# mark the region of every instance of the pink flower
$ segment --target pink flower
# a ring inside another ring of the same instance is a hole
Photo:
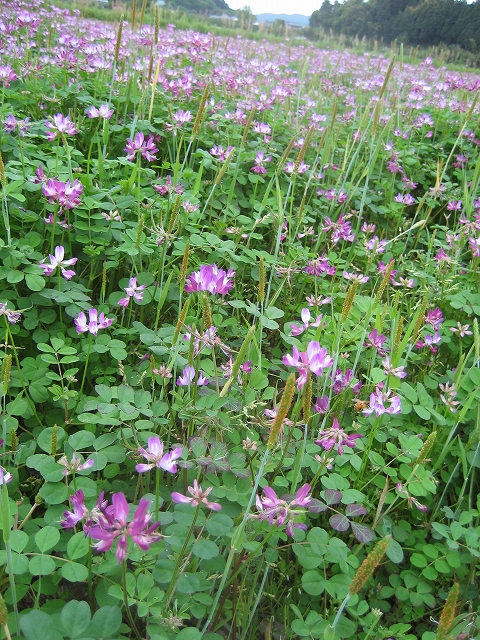
[[[98,310],[92,308],[88,311],[89,317],[88,322],[84,312],[80,312],[78,316],[74,320],[74,325],[75,323],[77,333],[89,332],[96,337],[100,329],[108,328],[113,323],[113,319],[106,318],[103,312],[98,315]]]
[[[220,504],[215,502],[210,502],[206,499],[214,487],[208,487],[205,491],[199,486],[195,478],[193,482],[193,487],[189,486],[187,490],[191,495],[193,497],[189,497],[177,492],[172,492],[171,496],[173,503],[178,503],[191,504],[192,507],[203,505],[214,511],[218,511],[222,508]]]
[[[338,455],[342,455],[344,446],[351,448],[356,447],[356,440],[362,437],[362,434],[346,434],[345,431],[340,428],[337,418],[334,418],[331,427],[320,433],[318,437],[314,442],[318,445],[322,446],[327,452],[337,446],[337,451]]]
[[[186,280],[184,289],[186,292],[203,291],[207,291],[213,294],[219,294],[223,295],[227,294],[229,290],[233,288],[233,278],[236,272],[231,269],[227,272],[218,268],[216,264],[210,265],[201,265],[200,270],[192,273]]]
[[[67,476],[76,472],[86,470],[91,468],[94,464],[94,460],[92,457],[83,463],[81,458],[77,457],[74,451],[71,461],[67,459],[66,455],[62,456],[58,461],[58,463],[65,467],[62,471],[62,475]]]
[[[125,292],[127,293],[127,297],[120,299],[117,304],[125,308],[128,306],[131,297],[133,297],[136,302],[141,302],[143,298],[143,293],[147,285],[137,285],[137,281],[135,277],[129,279],[129,286],[124,288]]]
[[[110,119],[114,112],[114,110],[110,108],[108,104],[102,104],[98,109],[93,106],[89,107],[86,113],[89,118],[101,118],[106,120]]]
[[[138,473],[143,473],[156,467],[164,470],[170,473],[176,473],[177,471],[175,460],[181,457],[183,451],[182,447],[177,447],[168,453],[164,454],[164,445],[157,435],[149,438],[147,450],[139,446],[138,450],[147,460],[149,464],[137,464],[136,469]]]
[[[306,383],[309,371],[317,375],[321,375],[324,369],[330,367],[333,363],[333,358],[330,357],[324,347],[320,347],[319,343],[315,341],[310,341],[305,352],[299,352],[297,347],[293,345],[292,355],[288,354],[282,357],[282,362],[288,366],[292,366],[297,368],[300,375],[297,381],[297,387],[299,391]]]
[[[392,375],[400,379],[405,378],[408,373],[404,372],[405,366],[401,366],[394,368],[391,364],[387,355],[381,364],[384,366],[384,373],[387,375]]]
[[[64,116],[59,113],[52,117],[52,122],[47,122],[47,128],[51,129],[47,133],[47,137],[48,141],[52,141],[56,138],[58,133],[65,135],[74,136],[77,132],[77,131],[73,123],[68,116]]]
[[[194,384],[198,386],[203,386],[208,385],[208,380],[201,371],[199,374],[195,383],[195,369],[192,365],[187,365],[184,369],[181,376],[177,380],[177,386],[190,386]]]
[[[292,336],[298,336],[310,327],[317,328],[320,324],[323,314],[318,315],[315,321],[310,322],[311,318],[311,314],[308,308],[303,308],[301,312],[301,318],[304,323],[300,326],[296,325],[292,325],[290,329]]]
[[[129,511],[129,506],[123,493],[117,493],[112,495],[112,505],[101,508],[103,518],[98,524],[88,528],[88,535],[95,540],[99,541],[95,546],[98,551],[103,552],[108,551],[116,539],[117,541],[116,555],[119,563],[125,560],[126,556],[129,536],[142,551],[147,551],[149,546],[160,539],[160,533],[153,533],[160,525],[159,521],[149,526],[151,515],[147,513],[149,502],[145,497],[141,499],[132,520],[128,523]]]
[[[65,266],[71,266],[76,264],[78,258],[75,258],[64,260],[64,247],[62,246],[55,247],[54,255],[49,254],[50,264],[40,262],[39,267],[43,269],[45,277],[53,274],[58,266],[59,267],[63,276],[66,280],[70,280],[75,275],[75,271],[65,269]]]
[[[127,152],[126,160],[133,161],[137,154],[140,153],[148,161],[156,160],[155,153],[159,151],[154,142],[154,138],[151,134],[146,141],[143,132],[137,132],[134,139],[127,138],[126,146],[123,151]]]
[[[397,414],[401,413],[401,401],[399,396],[392,396],[391,390],[385,393],[380,389],[378,389],[370,395],[370,400],[369,407],[363,410],[363,414],[367,416],[374,413],[378,417],[385,413],[393,414]],[[385,408],[385,402],[389,402],[390,406]]]
[[[305,484],[297,490],[294,498],[288,495],[279,498],[274,490],[270,487],[266,486],[263,490],[263,497],[256,496],[256,503],[259,513],[255,516],[260,520],[268,520],[269,524],[281,527],[286,523],[286,534],[292,538],[294,534],[294,528],[306,530],[306,525],[294,522],[296,516],[304,512],[304,507],[311,511],[315,510],[316,502],[310,497],[311,485]]]

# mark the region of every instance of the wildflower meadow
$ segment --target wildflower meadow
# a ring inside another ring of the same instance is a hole
[[[317,47],[303,40],[262,39],[183,31],[138,7],[118,22],[103,22],[36,0],[3,0],[0,9],[0,426],[0,637],[30,640],[292,640],[297,638],[421,640],[478,638],[480,531],[480,275],[480,75],[449,68],[430,58],[407,59],[402,51],[361,54]]]

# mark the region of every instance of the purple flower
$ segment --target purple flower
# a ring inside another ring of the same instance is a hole
[[[95,337],[100,329],[108,328],[113,323],[113,319],[106,318],[103,312],[99,314],[97,310],[92,308],[88,311],[89,317],[88,322],[84,312],[80,312],[78,316],[74,320],[74,325],[75,323],[77,333],[91,332]]]
[[[156,160],[156,156],[154,155],[158,150],[154,142],[154,138],[151,134],[146,142],[143,132],[137,132],[134,139],[127,138],[126,146],[123,151],[127,152],[127,160],[132,161],[139,152],[148,161]]]
[[[136,277],[134,277],[129,279],[129,286],[124,288],[125,292],[127,293],[127,297],[123,298],[118,301],[118,305],[126,308],[129,304],[131,296],[137,302],[141,302],[143,298],[143,293],[147,285],[137,285]]]
[[[199,386],[203,386],[208,385],[208,380],[201,371],[197,378],[196,382],[194,382],[195,378],[195,369],[192,365],[187,365],[182,372],[182,374],[177,380],[177,386],[189,386],[193,384]]]
[[[7,484],[11,482],[13,478],[12,474],[11,473],[6,471],[1,465],[0,468],[0,485]]]
[[[347,220],[342,213],[339,217],[337,222],[333,222],[329,217],[325,217],[325,221],[322,230],[325,234],[331,232],[331,241],[335,246],[341,240],[353,242],[355,238],[355,234],[351,231],[351,222]],[[328,197],[326,191],[324,196]],[[334,193],[334,197],[336,197]]]
[[[404,378],[408,375],[404,370],[406,366],[401,366],[394,368],[391,364],[387,355],[381,364],[384,366],[384,373],[387,375],[392,375],[400,379]]]
[[[364,275],[360,273],[359,274],[351,272],[348,272],[344,270],[343,273],[343,277],[348,280],[353,282],[357,282],[361,284],[368,282],[369,278],[369,277]]]
[[[310,495],[311,485],[305,484],[297,490],[294,498],[288,495],[279,498],[274,490],[268,486],[263,489],[263,497],[256,496],[256,503],[259,514],[255,516],[260,520],[268,520],[269,524],[281,527],[286,523],[286,534],[292,538],[294,534],[294,528],[306,530],[306,525],[294,522],[294,518],[299,514],[304,513],[304,507],[311,509],[315,504]]]
[[[11,133],[16,130],[18,131],[19,137],[23,138],[25,134],[30,129],[31,125],[29,122],[31,118],[27,117],[23,120],[17,120],[13,113],[7,116],[3,123],[4,130],[8,133]]]
[[[478,238],[473,237],[469,237],[468,242],[473,255],[473,257],[477,258],[480,257],[480,237]]]
[[[149,464],[137,464],[136,469],[138,473],[143,473],[156,467],[175,474],[178,470],[174,461],[181,457],[183,451],[182,447],[178,447],[165,454],[163,453],[164,449],[164,445],[157,435],[149,438],[147,450],[141,447],[138,447],[138,451],[149,461]]]
[[[327,413],[329,406],[329,396],[325,395],[321,397],[318,397],[315,404],[313,408],[314,408],[315,412],[316,412],[323,415]]]
[[[86,113],[89,118],[101,118],[106,120],[110,119],[114,112],[114,109],[109,108],[109,104],[102,104],[98,109],[93,106],[89,107]]]
[[[318,277],[324,274],[333,276],[336,272],[336,267],[329,264],[328,257],[324,254],[308,261],[307,266],[301,270],[309,275],[313,275]]]
[[[66,266],[71,266],[76,264],[78,258],[75,258],[64,260],[64,247],[62,246],[55,247],[54,255],[49,254],[50,264],[40,262],[39,267],[43,269],[45,277],[53,274],[58,266],[59,267],[63,276],[66,280],[70,280],[75,275],[75,271],[65,269]]]
[[[301,312],[301,318],[303,322],[302,326],[295,325],[291,325],[290,329],[292,336],[298,336],[310,327],[317,328],[320,324],[323,314],[318,315],[314,322],[310,322],[311,318],[311,314],[308,308],[303,308]]]
[[[353,449],[356,445],[356,440],[362,437],[362,434],[346,434],[344,430],[340,428],[337,418],[334,418],[331,427],[322,432],[319,433],[318,438],[314,441],[317,445],[322,446],[324,450],[329,451],[336,446],[338,455],[342,455],[344,446],[346,446]]]
[[[330,367],[333,363],[333,359],[327,354],[327,350],[319,345],[318,341],[312,341],[308,344],[306,352],[299,352],[297,347],[293,345],[292,355],[288,354],[282,357],[282,362],[288,366],[296,367],[299,373],[299,377],[297,380],[297,387],[299,391],[306,383],[309,371],[317,375],[321,375],[324,369]]]
[[[213,294],[217,294],[226,295],[233,286],[233,278],[236,272],[231,269],[227,272],[218,268],[216,264],[210,265],[202,265],[199,270],[192,273],[186,280],[184,289],[186,292],[203,291],[207,291]]]
[[[393,414],[397,414],[401,413],[401,401],[399,396],[392,396],[392,391],[384,392],[378,388],[375,392],[370,395],[369,407],[363,410],[363,414],[367,416],[374,413],[378,417],[385,413]],[[385,401],[390,403],[389,408],[385,407]]]
[[[70,462],[65,455],[58,460],[58,464],[60,464],[65,467],[62,471],[62,475],[67,476],[71,474],[91,468],[94,464],[94,460],[92,457],[83,463],[81,458],[77,457],[75,451]]]
[[[69,116],[64,116],[59,113],[52,117],[52,121],[47,122],[47,128],[51,129],[46,133],[48,141],[53,141],[57,136],[57,134],[73,136],[77,133],[74,123],[70,120]]]
[[[375,253],[384,253],[387,243],[387,239],[379,240],[378,236],[375,236],[371,239],[364,241],[364,245],[367,251],[371,251]]]
[[[13,69],[9,64],[4,66],[0,66],[0,83],[3,84],[7,89],[11,82],[17,79],[17,77]]]
[[[215,502],[210,502],[206,499],[214,487],[210,487],[204,490],[199,486],[197,481],[195,478],[193,482],[193,487],[189,486],[187,490],[191,494],[192,498],[176,492],[172,492],[171,496],[173,503],[180,503],[191,504],[192,507],[203,505],[214,511],[218,511],[222,508],[220,504]]]
[[[56,179],[47,179],[47,181],[42,183],[42,192],[48,199],[50,203],[57,203],[66,209],[72,209],[80,204],[80,196],[83,191],[83,187],[79,180],[75,179],[71,186],[69,182],[64,183]]]
[[[264,153],[260,150],[256,155],[254,162],[255,163],[251,170],[253,172],[260,174],[266,174],[267,171],[264,165],[266,163],[271,162],[272,158],[271,156],[264,157]]]
[[[444,320],[442,310],[438,307],[435,308],[428,311],[424,317],[425,324],[431,326],[437,332]]]
[[[108,551],[116,539],[117,541],[116,555],[119,563],[123,561],[126,557],[128,542],[128,537],[144,551],[148,550],[150,545],[159,540],[161,536],[154,531],[160,526],[159,522],[149,525],[151,515],[147,513],[149,502],[145,497],[141,499],[132,520],[128,523],[129,511],[129,506],[123,493],[117,493],[112,495],[112,505],[102,509],[103,518],[98,524],[88,528],[88,535],[93,539],[99,541],[95,546],[98,551],[103,552]]]
[[[77,491],[69,498],[73,506],[73,512],[65,511],[63,513],[64,520],[60,522],[62,528],[66,529],[75,527],[78,522],[87,517],[89,513],[84,504],[84,494],[81,489]]]
[[[378,330],[374,328],[368,335],[368,340],[363,345],[368,348],[376,348],[381,356],[385,356],[388,349],[384,349],[383,346],[387,339],[387,337],[382,334],[379,334]]]
[[[16,324],[20,320],[21,316],[21,312],[12,310],[7,308],[7,303],[0,303],[0,316],[4,315],[10,324]]]

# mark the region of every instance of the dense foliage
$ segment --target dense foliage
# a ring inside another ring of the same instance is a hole
[[[270,638],[438,639],[479,637],[480,482],[480,290],[480,176],[477,74],[449,70],[429,59],[416,66],[374,55],[322,50],[305,43],[254,41],[130,23],[107,24],[40,2],[4,1],[0,11],[0,207],[0,412],[2,465],[0,469],[0,628],[3,634],[33,640],[174,640]]]
[[[324,0],[319,10],[315,11],[310,18],[310,27],[343,34],[390,42],[395,39],[406,44],[425,46],[435,46],[439,44],[456,45],[473,52],[480,52],[480,2],[469,4],[462,0],[366,0],[347,0],[341,3]]]

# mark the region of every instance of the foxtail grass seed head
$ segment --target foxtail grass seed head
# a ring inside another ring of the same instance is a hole
[[[265,300],[265,294],[266,276],[265,265],[263,255],[259,259],[259,281],[257,291],[257,297],[259,304],[263,304]]]
[[[182,198],[181,194],[178,194],[174,204],[171,211],[168,225],[167,230],[167,234],[170,235],[175,227],[179,212],[181,204],[181,198]]]
[[[161,10],[158,4],[155,5],[154,27],[154,43],[157,44],[158,42],[159,33],[160,27],[160,12]]]
[[[428,293],[425,293],[421,303],[412,333],[411,339],[414,345],[417,341],[421,330],[424,324],[424,318],[425,314],[428,304]]]
[[[303,420],[306,425],[308,424],[310,417],[312,402],[312,377],[310,372],[308,372],[307,382],[304,388],[303,393],[302,402]]]
[[[387,87],[394,67],[395,61],[395,56],[393,56],[390,62],[386,75],[379,94],[379,98],[380,100],[383,96],[385,92]]]
[[[118,64],[120,50],[122,38],[123,23],[124,19],[124,14],[122,13],[120,17],[119,26],[118,26],[116,42],[115,49],[114,57],[114,61]]]
[[[202,308],[202,312],[203,330],[205,331],[209,329],[213,326],[212,312],[208,296],[206,292],[203,292],[201,300]]]
[[[12,358],[12,354],[7,354],[4,358],[2,363],[1,376],[3,395],[6,395],[7,390],[10,379],[11,371]]]
[[[307,151],[312,139],[314,131],[314,127],[311,127],[308,131],[301,148],[299,152],[294,165],[293,174],[296,174],[300,165],[303,161],[305,157]]]
[[[373,135],[377,135],[376,134],[377,131],[383,104],[382,105],[382,100],[378,100],[375,107],[373,118],[372,131]]]
[[[104,262],[103,265],[102,272],[101,293],[101,297],[102,301],[104,301],[106,293],[107,281],[107,273],[106,262]]]
[[[247,119],[244,129],[241,142],[241,146],[242,150],[245,145],[250,128],[253,121],[254,116],[256,108],[252,106],[252,108]]]
[[[8,622],[8,613],[6,605],[2,595],[0,593],[0,625],[4,627]]]
[[[10,434],[10,448],[12,453],[16,452],[18,448],[18,438],[14,429],[11,429]]]
[[[147,0],[143,0],[142,3],[140,19],[139,23],[141,28],[142,25],[143,26],[145,15],[146,10]]]
[[[278,407],[277,413],[272,423],[271,429],[267,443],[268,449],[272,449],[276,443],[279,433],[288,414],[294,396],[296,384],[295,383],[295,376],[292,372],[289,376],[286,382]]]
[[[150,355],[149,362],[150,371],[153,377],[153,373],[156,368],[156,363],[154,355]]]
[[[188,266],[190,251],[190,241],[188,238],[185,248],[180,271],[179,285],[180,291],[183,291],[188,270]]]
[[[437,437],[437,431],[432,431],[427,438],[424,443],[419,453],[416,463],[419,464],[423,463],[426,459],[434,445]]]
[[[219,172],[215,178],[214,183],[215,186],[219,184],[223,178],[233,157],[235,150],[233,147],[226,159],[221,168]]]
[[[172,341],[172,345],[176,344],[178,337],[184,325],[185,320],[188,310],[191,298],[189,296],[185,301],[181,310],[175,329]]]
[[[395,262],[392,258],[387,266],[383,275],[378,291],[376,295],[376,301],[380,301],[384,291],[390,281],[390,278]]]
[[[398,350],[402,337],[404,325],[404,320],[402,316],[400,316],[398,320],[398,323],[396,329],[394,338],[393,353],[397,354]]]
[[[452,626],[455,615],[455,610],[459,593],[459,583],[455,583],[449,593],[441,614],[436,635],[436,640],[446,640],[449,632]]]
[[[278,166],[278,170],[282,169],[295,143],[296,139],[297,138],[293,137],[284,151],[279,161]]]
[[[133,31],[135,28],[136,16],[137,0],[133,0],[132,7],[131,19],[132,29]]]
[[[205,111],[205,107],[209,92],[210,92],[210,84],[208,81],[204,89],[200,102],[198,111],[193,125],[192,134],[192,139],[195,139],[200,129],[203,119]]]
[[[346,296],[342,308],[341,323],[345,322],[349,315],[351,311],[358,286],[358,281],[354,281],[349,287],[347,291]]]
[[[58,442],[58,427],[55,423],[52,429],[51,440],[51,446],[50,455],[55,456],[57,452]]]
[[[349,587],[349,594],[352,595],[359,593],[365,584],[371,576],[376,568],[380,563],[385,553],[392,536],[388,535],[379,541],[365,559],[357,570],[353,579]]]

